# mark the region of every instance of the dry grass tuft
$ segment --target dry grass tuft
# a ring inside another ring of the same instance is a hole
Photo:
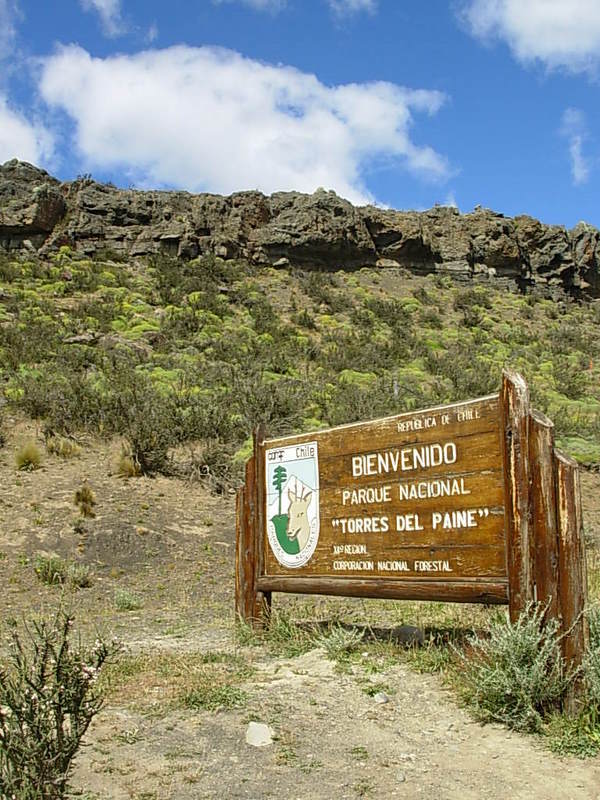
[[[39,448],[33,441],[29,441],[21,446],[15,455],[15,464],[17,469],[23,471],[32,471],[38,469],[41,464],[41,454]]]
[[[93,508],[96,504],[96,497],[94,492],[86,481],[75,493],[74,498],[74,503],[79,509],[82,516],[88,518],[95,518],[95,513]]]
[[[56,455],[61,458],[68,459],[78,456],[81,452],[81,449],[79,445],[71,439],[61,436],[55,435],[47,438],[46,441],[46,449],[49,454]]]

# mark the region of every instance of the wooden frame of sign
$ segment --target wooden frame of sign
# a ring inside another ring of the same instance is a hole
[[[247,462],[245,484],[237,493],[236,610],[239,617],[259,627],[268,619],[272,591],[398,599],[507,604],[513,622],[532,600],[545,604],[547,617],[560,620],[564,656],[571,665],[580,664],[587,635],[584,615],[586,580],[579,481],[576,463],[555,449],[552,422],[529,406],[528,386],[520,375],[504,370],[500,393],[469,401],[311,433],[270,440],[262,428],[255,433],[253,457]]]

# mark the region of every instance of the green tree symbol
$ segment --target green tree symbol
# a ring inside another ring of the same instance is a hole
[[[275,468],[273,475],[273,484],[274,488],[278,491],[279,502],[278,509],[278,513],[280,517],[281,515],[282,493],[282,489],[287,477],[287,473],[285,468],[280,465]]]

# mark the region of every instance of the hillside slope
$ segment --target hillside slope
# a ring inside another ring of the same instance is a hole
[[[462,400],[498,390],[502,367],[513,366],[529,379],[534,405],[555,420],[560,443],[584,464],[600,464],[600,302],[556,301],[531,293],[526,296],[487,286],[465,287],[442,275],[414,276],[397,267],[328,272],[255,266],[245,261],[206,256],[186,262],[164,256],[127,262],[87,258],[65,246],[46,257],[0,257],[0,381],[5,400],[43,422],[47,436],[77,436],[80,431],[125,437],[127,451],[141,473],[179,469],[210,475],[219,488],[236,480],[254,427],[263,422],[273,434],[307,430]],[[201,449],[192,458],[186,448],[192,442]]]

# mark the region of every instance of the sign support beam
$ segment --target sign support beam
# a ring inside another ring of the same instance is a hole
[[[506,370],[502,374],[502,386],[500,398],[504,438],[505,497],[507,566],[509,582],[509,610],[511,622],[515,622],[521,613],[534,598],[533,583],[533,554],[530,518],[529,421],[529,392],[524,379],[516,373]]]

